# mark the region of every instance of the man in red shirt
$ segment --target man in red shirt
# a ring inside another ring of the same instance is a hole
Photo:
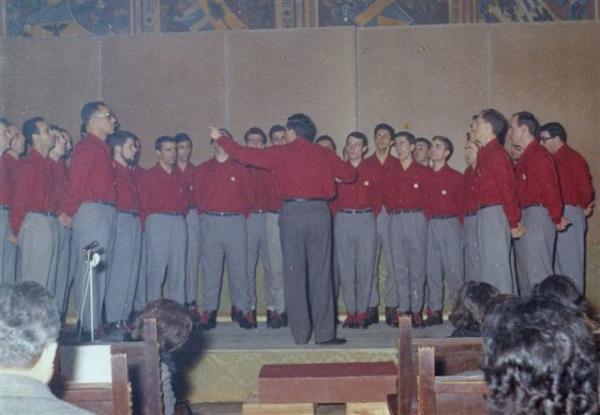
[[[285,135],[286,131],[285,127],[279,124],[275,124],[277,125],[273,125],[269,131],[269,138],[271,142],[272,145],[284,145],[287,143]]]
[[[503,293],[515,293],[517,289],[513,285],[510,263],[510,249],[511,235],[515,238],[521,237],[525,231],[520,222],[520,209],[516,198],[513,167],[508,155],[499,140],[503,140],[507,125],[505,117],[499,112],[493,109],[482,110],[474,123],[471,137],[479,147],[475,172],[476,179],[474,189],[478,206],[477,219],[478,237],[481,259],[481,281],[489,283],[497,288]]]
[[[193,183],[196,167],[190,160],[193,149],[192,141],[188,134],[184,133],[179,133],[174,136],[177,148],[177,167],[182,174],[186,183],[190,197],[189,202],[190,202],[188,212],[186,216],[187,236],[186,271],[185,305],[196,320],[200,317],[196,304],[197,298],[200,258],[200,222],[198,212],[191,197],[193,193]]]
[[[473,140],[468,139],[465,145],[465,158],[467,167],[464,173],[464,211],[465,211],[463,223],[464,235],[464,258],[465,280],[482,281],[481,262],[481,255],[479,251],[476,214],[478,209],[477,194],[475,187],[476,183],[476,179],[475,172],[478,148]]]
[[[144,229],[144,240],[147,302],[162,298],[171,299],[181,304],[185,303],[185,278],[187,231],[185,217],[188,211],[189,201],[188,189],[182,174],[176,166],[177,162],[177,152],[175,138],[168,136],[161,136],[155,140],[155,151],[157,158],[157,162],[154,167],[140,172],[139,178],[141,218]],[[162,292],[166,279],[168,283],[168,296]]]
[[[117,212],[117,228],[114,246],[114,253],[112,261],[108,264],[105,309],[106,320],[112,333],[121,336],[127,331],[126,324],[132,310],[134,297],[139,275],[142,239],[141,232],[139,190],[136,179],[130,167],[134,160],[137,150],[135,144],[134,134],[121,130],[108,137],[107,141],[112,150],[117,194],[116,206]]]
[[[264,269],[264,294],[267,316],[267,327],[276,329],[287,325],[283,285],[283,268],[278,222],[281,200],[277,192],[271,172],[264,169],[249,167],[248,171],[250,213],[246,223],[247,232],[248,274],[248,280],[251,308],[255,314],[257,304],[255,279],[256,275],[256,267],[259,255]],[[251,127],[244,135],[244,139],[248,147],[264,149],[267,141],[265,133],[259,127]]]
[[[217,142],[235,159],[246,164],[271,170],[277,187],[284,202],[280,217],[281,237],[284,268],[284,289],[290,329],[296,343],[305,345],[309,340],[314,326],[315,343],[325,345],[345,343],[345,339],[336,338],[334,317],[333,288],[331,273],[331,218],[327,202],[335,193],[335,178],[344,181],[352,181],[356,177],[354,168],[340,159],[331,151],[313,143],[316,133],[316,127],[310,118],[304,114],[294,114],[288,118],[286,125],[286,136],[288,144],[259,150],[240,146],[224,135]],[[222,134],[213,127],[210,137],[217,138]]]
[[[381,277],[385,280],[383,295],[384,299],[386,324],[392,326],[397,324],[397,291],[392,272],[392,264],[389,243],[388,225],[389,215],[384,205],[376,218],[376,230],[377,234],[375,259],[368,310],[369,324],[375,324],[379,322],[379,312],[378,308],[380,300],[379,289],[379,272],[380,268],[379,263],[382,256],[384,262],[386,275]],[[396,163],[398,159],[389,152],[393,143],[394,130],[390,125],[382,123],[375,126],[374,133],[375,153],[364,160],[365,165],[373,167],[377,172],[381,184],[383,171]]]
[[[517,277],[521,295],[528,295],[534,285],[540,282],[549,275],[553,274],[553,257],[556,232],[564,230],[569,222],[562,216],[563,206],[555,164],[549,152],[538,143],[539,129],[539,123],[533,114],[523,111],[512,115],[509,132],[512,143],[521,147],[523,151],[515,165],[515,177],[517,198],[522,211],[522,223],[527,231],[523,236],[514,242]]]
[[[399,314],[411,315],[413,327],[423,327],[424,323],[421,314],[423,303],[424,289],[426,274],[427,223],[425,213],[425,197],[427,189],[432,179],[430,169],[415,162],[412,156],[415,144],[415,136],[409,132],[403,131],[395,134],[394,140],[398,155],[398,162],[384,172],[383,177],[383,201],[390,216],[389,223],[389,233],[393,270],[393,276],[396,282]]]
[[[9,216],[12,233],[18,237],[19,248],[18,253],[19,273],[17,277],[22,281],[35,281],[54,292],[56,278],[58,247],[58,224],[57,220],[58,204],[58,193],[56,189],[56,182],[53,177],[52,160],[48,158],[48,154],[55,142],[55,138],[45,120],[40,117],[35,117],[26,121],[23,125],[23,133],[27,142],[32,149],[28,155],[19,162],[19,170],[15,183],[15,193]]]
[[[363,155],[368,149],[368,139],[362,132],[353,132],[347,135],[345,149],[350,163],[357,171],[357,179],[352,183],[337,183],[337,195],[332,207],[335,219],[334,228],[334,245],[340,269],[340,280],[347,317],[343,325],[352,328],[367,328],[369,324],[367,310],[369,303],[376,249],[376,217],[379,213],[381,208],[381,186],[379,182],[381,177],[376,166],[363,162]]]
[[[464,184],[463,175],[449,166],[447,162],[452,156],[454,149],[452,142],[445,136],[434,136],[432,140],[430,155],[432,163],[432,173],[426,196],[426,214],[428,218],[427,243],[427,267],[428,307],[431,311],[426,321],[427,325],[443,324],[443,316],[442,312],[444,295],[443,277],[446,276],[446,285],[448,289],[450,303],[455,304],[458,292],[464,280],[464,236],[462,222],[464,211]]]
[[[247,267],[247,247],[246,218],[249,210],[248,179],[248,170],[242,165],[231,158],[215,141],[211,139],[211,147],[214,157],[197,168],[194,180],[194,199],[201,218],[201,262],[203,271],[202,300],[203,311],[200,321],[201,328],[210,329],[215,327],[219,304],[223,272],[223,258],[227,265],[232,309],[232,320],[237,322],[244,329],[256,328],[256,321],[251,309]]]
[[[12,233],[9,223],[9,212],[14,194],[14,183],[16,175],[17,159],[10,152],[13,135],[10,130],[11,124],[6,118],[0,116],[0,244],[1,248],[0,259],[0,282],[14,283],[16,280],[16,257],[17,253],[16,244],[16,238]]]
[[[415,161],[424,166],[429,167],[431,163],[431,159],[430,152],[432,144],[427,138],[423,137],[417,137],[416,140],[415,149],[413,152],[413,157]]]
[[[114,174],[109,146],[105,142],[107,136],[113,133],[117,122],[116,117],[104,102],[94,101],[85,104],[81,111],[82,124],[81,133],[83,137],[74,147],[68,174],[69,180],[61,201],[59,221],[63,226],[72,226],[73,230],[72,234],[71,253],[74,265],[72,269],[76,302],[79,310],[83,311],[83,321],[80,322],[86,331],[95,330],[101,323],[100,317],[104,300],[106,283],[106,265],[111,262],[116,228],[116,211],[115,207],[116,195]],[[87,265],[81,251],[93,241],[98,241],[100,257],[105,266],[95,267],[93,292],[94,320],[94,327],[90,327],[89,306],[89,294],[83,298],[86,289]]]
[[[557,235],[555,258],[555,272],[570,277],[575,283],[580,292],[584,294],[585,282],[585,237],[587,226],[586,217],[590,216],[593,210],[594,190],[588,165],[584,157],[567,145],[567,134],[563,126],[555,121],[541,126],[540,140],[543,145],[552,155],[555,162],[564,204],[564,216],[571,225]]]

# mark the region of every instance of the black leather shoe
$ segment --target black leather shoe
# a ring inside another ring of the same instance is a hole
[[[368,307],[367,310],[367,324],[369,325],[374,324],[378,324],[379,322],[379,312],[378,307]]]
[[[333,345],[341,345],[346,343],[347,342],[345,338],[336,338],[338,337],[325,341],[317,342],[314,344],[326,346]]]

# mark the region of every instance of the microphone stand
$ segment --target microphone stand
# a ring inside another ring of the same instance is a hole
[[[87,271],[84,286],[83,300],[80,308],[78,317],[79,323],[79,327],[78,340],[81,340],[81,338],[83,327],[83,317],[88,291],[89,293],[89,298],[91,337],[91,342],[95,342],[94,333],[94,316],[93,275],[93,270],[100,262],[100,254],[93,250],[98,246],[97,242],[89,245],[83,249],[83,253],[87,267]]]

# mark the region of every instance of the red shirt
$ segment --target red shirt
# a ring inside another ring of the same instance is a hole
[[[282,199],[291,198],[316,198],[329,199],[335,196],[335,188],[334,177],[346,182],[354,180],[356,172],[350,164],[343,161],[331,150],[317,145],[301,137],[286,145],[269,147],[265,149],[257,149],[240,146],[227,137],[220,137],[218,143],[232,157],[242,163],[271,170]]]
[[[248,191],[251,186],[248,169],[230,157],[226,161],[221,163],[214,158],[203,163],[197,168],[194,181],[194,199],[199,213],[210,212],[235,212],[247,215],[249,210],[249,196]]]
[[[0,205],[11,206],[14,193],[15,180],[17,171],[18,160],[7,151],[0,157]]]
[[[474,214],[478,209],[477,193],[475,188],[476,184],[476,170],[469,165],[464,172],[464,193],[465,197],[464,208],[465,214]]]
[[[259,168],[251,167],[247,169],[248,181],[250,187],[247,191],[249,198],[250,210],[253,211],[263,210],[272,212],[279,211],[281,207],[281,198],[276,188],[275,182],[270,171]]]
[[[398,161],[396,157],[390,153],[388,155],[382,164],[379,159],[375,153],[370,156],[364,159],[363,162],[377,169],[380,174],[386,169],[396,165]]]
[[[426,213],[429,218],[437,216],[456,216],[462,220],[464,213],[464,204],[465,200],[464,181],[463,175],[446,164],[438,171],[432,170],[431,181],[426,188],[427,198]]]
[[[76,213],[80,205],[87,202],[102,202],[116,203],[116,185],[109,146],[103,140],[89,133],[75,145],[69,169],[69,182],[60,208],[68,215],[72,216]]]
[[[371,163],[367,163],[364,159],[356,169],[357,171],[357,179],[351,183],[337,183],[337,195],[332,205],[332,209],[334,213],[342,209],[359,209],[372,208],[375,215],[379,214],[382,202],[381,185],[381,175],[378,167]]]
[[[177,164],[177,167],[182,174],[186,184],[188,188],[188,194],[191,195],[193,194],[193,184],[196,170],[196,166],[189,161],[183,170],[179,164]],[[189,201],[190,203],[190,209],[195,208],[193,198],[190,197]]]
[[[577,152],[565,144],[553,155],[557,170],[563,199],[564,203],[575,206],[579,206],[583,209],[587,208],[594,198],[594,190],[592,184],[592,180],[588,165],[585,159]]]
[[[557,173],[552,156],[547,150],[536,141],[534,141],[527,145],[524,151],[516,163],[515,168],[515,173],[517,197],[521,208],[534,204],[542,204],[548,211],[550,217],[555,224],[559,223],[562,215],[563,207]]]
[[[119,211],[134,212],[140,213],[140,203],[139,190],[134,172],[130,168],[122,166],[119,162],[113,161],[115,172],[115,177],[117,185],[117,193],[116,208]]]
[[[516,228],[520,219],[520,210],[516,196],[514,174],[512,164],[506,152],[496,139],[494,139],[479,149],[477,157],[476,176],[476,183],[475,185],[476,197],[479,207],[501,204],[508,221],[510,228]]]
[[[166,172],[158,162],[155,166],[147,170],[140,170],[137,174],[139,178],[139,186],[141,212],[140,217],[143,223],[149,215],[156,213],[178,213],[182,215],[186,215],[188,210],[188,193],[184,178],[180,170],[174,167],[171,173]]]
[[[425,209],[426,205],[425,200],[425,194],[426,188],[431,182],[431,177],[432,173],[430,169],[421,165],[413,160],[408,168],[405,171],[399,160],[383,172],[383,203],[390,214],[394,210],[406,210]]]
[[[56,180],[54,179],[53,172],[52,160],[48,158],[44,158],[37,150],[33,149],[26,157],[19,161],[18,172],[15,184],[15,192],[9,216],[10,225],[14,235],[18,235],[23,221],[27,212],[57,212],[59,200]]]

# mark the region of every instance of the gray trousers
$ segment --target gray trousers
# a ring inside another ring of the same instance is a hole
[[[477,215],[465,216],[463,225],[464,233],[464,258],[465,280],[482,281],[481,262],[481,256],[478,243],[477,222]]]
[[[225,259],[229,281],[229,290],[231,298],[231,304],[243,313],[247,313],[250,309],[247,266],[247,251],[246,220],[243,215],[227,216],[216,216],[203,214],[201,220],[201,262],[203,274],[202,289],[202,309],[208,312],[218,310],[223,276],[223,263]]]
[[[571,278],[581,293],[584,293],[585,283],[585,255],[586,251],[585,244],[585,239],[587,227],[587,221],[584,212],[580,207],[571,205],[565,205],[564,212],[564,216],[571,224],[565,231],[557,232],[557,236],[555,258],[555,271],[559,274],[567,276]]]
[[[510,245],[511,239],[509,225],[501,205],[483,208],[479,210],[476,215],[477,221],[477,235],[481,258],[481,276],[480,281],[489,283],[499,289],[501,293],[509,294],[517,292],[513,287],[510,264]]]
[[[200,218],[196,209],[190,209],[186,215],[187,235],[186,275],[185,300],[186,304],[195,303],[197,299],[200,262]]]
[[[398,307],[400,312],[420,312],[422,308],[426,275],[427,222],[422,212],[390,214],[389,227],[389,240],[392,259],[393,273],[397,289]]]
[[[146,252],[145,233],[142,228],[141,239],[142,239],[141,252],[141,256],[139,274],[133,302],[133,312],[139,312],[143,310],[148,302],[147,297],[147,291],[146,284],[147,280],[146,265]]]
[[[130,213],[117,212],[117,227],[113,259],[108,266],[107,277],[108,281],[105,302],[105,313],[107,322],[127,321],[133,308],[133,302],[139,274],[141,251],[141,224],[138,216]]]
[[[0,282],[14,283],[16,280],[16,270],[17,248],[14,244],[9,241],[9,237],[12,233],[9,223],[8,214],[9,210],[3,206],[0,210],[0,244],[2,251],[0,254]]]
[[[282,314],[286,309],[284,295],[283,264],[281,243],[279,223],[279,213],[267,213],[265,223],[267,238],[267,247],[269,267],[269,272],[265,272],[265,303],[267,310],[275,311]]]
[[[148,216],[145,221],[145,230],[144,234],[146,269],[146,284],[147,302],[162,298],[171,299],[183,305],[185,301],[185,277],[187,234],[185,218],[181,215],[175,215],[156,213]],[[168,282],[167,294],[163,295],[163,285]]]
[[[25,216],[24,220],[19,233],[18,266],[19,272],[18,281],[34,281],[45,287],[53,294],[56,286],[56,278],[58,254],[58,222],[55,216],[46,216],[41,214],[29,212]]]
[[[79,208],[72,221],[72,229],[71,252],[73,268],[72,269],[76,302],[78,311],[83,310],[83,319],[81,323],[86,331],[97,328],[101,323],[101,314],[104,301],[106,284],[106,269],[112,258],[116,229],[116,211],[114,207],[98,203],[83,203]],[[82,249],[93,241],[97,241],[99,245],[98,251],[101,255],[101,263],[94,269],[93,286],[94,327],[90,327],[90,315],[89,290],[84,299],[83,295],[86,289],[86,282],[88,269]]]
[[[428,222],[427,241],[427,285],[429,290],[428,307],[432,310],[442,310],[443,306],[444,294],[443,276],[445,276],[448,290],[450,304],[454,306],[459,291],[464,281],[464,241],[463,226],[458,218],[439,219],[433,218]]]
[[[534,285],[540,282],[548,276],[554,273],[552,265],[554,245],[556,234],[555,227],[551,220],[545,207],[537,206],[532,206],[522,210],[522,223],[526,230],[525,234],[521,238],[514,240],[515,255],[517,276],[520,293],[523,296],[529,294]]]
[[[283,260],[285,301],[287,309],[289,326],[296,344],[308,343],[313,328],[315,342],[329,341],[335,337],[334,304],[331,265],[331,218],[327,203],[323,201],[312,201],[298,202],[293,201],[284,203],[279,219]]]
[[[397,307],[398,304],[396,283],[393,277],[392,268],[392,262],[389,244],[389,216],[385,208],[384,206],[376,220],[376,251],[374,265],[373,276],[370,293],[369,307],[378,307],[380,301],[379,290],[379,262],[383,257],[386,272],[383,276],[384,280],[384,304],[388,307]]]
[[[339,264],[341,285],[345,307],[347,313],[366,312],[369,302],[376,248],[376,220],[372,213],[355,214],[339,212],[335,216],[334,235],[334,244]]]
[[[70,272],[71,254],[70,246],[71,242],[72,230],[59,224],[58,229],[59,240],[58,245],[58,257],[57,272],[56,285],[54,293],[55,298],[58,305],[60,314],[63,315],[67,312],[69,299],[68,292],[72,283],[71,277],[72,273]]]

